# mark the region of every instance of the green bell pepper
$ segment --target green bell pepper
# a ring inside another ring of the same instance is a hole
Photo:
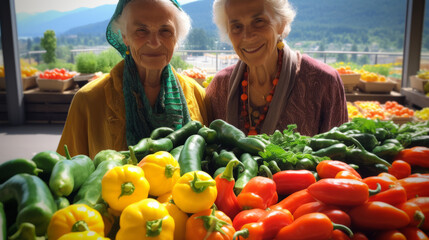
[[[238,165],[237,169],[239,169],[235,183],[234,188],[234,192],[238,195],[250,179],[256,176],[257,176],[258,172],[259,165],[257,161],[253,157],[253,156],[248,153],[243,153],[240,157],[240,161],[241,161],[243,165]]]
[[[42,151],[44,152],[40,152],[33,156],[31,160],[36,163],[37,167],[38,168],[42,170],[42,172],[40,172],[38,176],[48,184],[49,180],[53,168],[57,162],[65,159],[67,158],[58,153],[54,151]]]
[[[330,159],[337,160],[342,160],[345,158],[348,151],[348,147],[343,143],[338,143],[325,148],[324,148],[312,153],[312,155],[320,157],[329,157]]]
[[[30,174],[35,175],[37,176],[42,170],[38,168],[37,167],[36,163],[32,161],[27,159],[19,158],[20,159],[15,159],[9,160],[0,164],[0,184],[6,181],[10,178],[17,174],[22,173],[26,173]]]
[[[216,169],[220,167],[226,167],[230,160],[237,160],[238,162],[238,159],[234,153],[233,152],[222,149],[219,154],[216,152],[213,153],[212,161],[214,161],[214,165]]]
[[[390,162],[392,162],[399,152],[403,150],[404,149],[402,145],[398,140],[394,139],[388,139],[383,142],[383,144],[376,147],[372,150],[372,154],[373,153],[379,157],[386,160]]]
[[[217,142],[217,132],[214,130],[205,126],[203,126],[203,127],[199,129],[197,134],[203,137],[205,140],[207,144],[213,144]]]
[[[238,147],[238,141],[241,139],[246,137],[244,133],[239,129],[223,120],[219,119],[216,119],[210,123],[209,128],[213,129],[217,132],[218,140],[222,145],[229,147]]]
[[[101,190],[101,182],[104,175],[111,169],[117,166],[123,165],[123,163],[119,161],[105,161],[100,163],[96,169],[89,176],[79,189],[73,200],[73,204],[85,204],[93,208],[98,203],[102,202]]]
[[[159,139],[165,137],[171,133],[175,130],[169,127],[160,127],[153,130],[150,135],[150,138],[153,140]]]
[[[197,134],[200,128],[202,128],[202,124],[198,121],[191,121],[187,123],[183,126],[183,127],[173,132],[166,136],[166,138],[168,138],[172,141],[173,145],[173,148],[184,144],[188,137],[192,135]]]
[[[117,161],[122,163],[125,164],[126,162],[127,157],[123,154],[117,151],[109,149],[107,149],[99,152],[94,156],[93,161],[95,169],[96,169],[101,162],[108,161]]]
[[[95,169],[94,163],[92,161],[88,156],[84,155],[78,155],[71,158],[68,151],[67,146],[65,146],[65,150],[67,159],[58,162],[53,168],[51,176],[49,180],[49,186],[52,192],[57,196],[69,196],[73,192],[80,188],[80,187]]]

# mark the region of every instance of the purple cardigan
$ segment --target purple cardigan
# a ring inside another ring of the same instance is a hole
[[[276,129],[283,131],[290,124],[297,124],[297,131],[302,135],[312,136],[319,133],[325,132],[348,121],[348,116],[346,100],[343,84],[337,71],[332,67],[306,55],[302,55],[298,60],[297,71],[295,77],[295,84],[289,99],[277,125]],[[213,119],[221,119],[226,120],[226,109],[228,93],[229,80],[235,65],[232,65],[218,72],[206,90],[206,97],[210,100],[213,113]],[[246,132],[241,120],[239,126],[235,126]],[[239,108],[236,113],[239,114]]]

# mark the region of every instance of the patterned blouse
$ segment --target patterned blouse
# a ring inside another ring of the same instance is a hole
[[[295,77],[295,83],[291,94],[278,123],[276,129],[283,131],[290,124],[297,124],[297,130],[301,135],[312,136],[327,131],[348,121],[348,116],[345,92],[341,79],[337,71],[330,66],[308,56],[298,54],[298,64]],[[207,88],[206,91],[206,96],[211,103],[212,109],[213,119],[221,119],[226,120],[226,108],[227,104],[229,80],[235,65],[232,65],[218,72]],[[246,132],[244,128],[244,121],[240,121],[238,128]],[[240,114],[240,109],[237,109],[237,114]]]

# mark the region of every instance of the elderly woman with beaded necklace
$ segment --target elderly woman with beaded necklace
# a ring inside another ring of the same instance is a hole
[[[289,124],[296,124],[298,133],[311,136],[326,131],[347,121],[348,117],[344,88],[341,80],[335,69],[310,57],[291,50],[283,41],[290,31],[295,12],[287,0],[215,0],[213,6],[214,20],[220,31],[221,38],[230,42],[239,58],[239,62],[218,72],[206,90],[206,95],[210,99],[214,119],[223,119],[242,130],[247,134],[252,135],[264,133],[271,134],[276,130],[286,129]]]
[[[62,154],[66,143],[71,155],[83,154],[93,157],[101,150],[127,150],[129,146],[137,144],[139,140],[148,137],[154,129],[163,126],[178,129],[191,120],[196,120],[207,125],[208,113],[204,89],[193,79],[178,74],[169,64],[175,48],[181,40],[185,39],[190,27],[190,18],[180,7],[179,3],[175,0],[119,0],[115,11],[107,27],[106,36],[108,41],[122,56],[124,60],[118,63],[107,76],[88,83],[76,93],[72,101],[60,142],[57,151]]]

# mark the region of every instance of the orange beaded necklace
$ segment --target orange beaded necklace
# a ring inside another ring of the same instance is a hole
[[[265,118],[268,111],[269,106],[272,100],[276,87],[278,83],[282,65],[283,57],[283,50],[279,48],[278,55],[277,68],[277,72],[272,82],[273,86],[269,94],[265,98],[266,102],[261,114],[258,114],[254,112],[249,112],[250,106],[248,95],[248,73],[247,66],[243,76],[241,84],[242,88],[241,100],[242,104],[241,116],[244,117],[244,128],[248,131],[248,135],[257,135],[258,133],[257,128],[261,125]]]

